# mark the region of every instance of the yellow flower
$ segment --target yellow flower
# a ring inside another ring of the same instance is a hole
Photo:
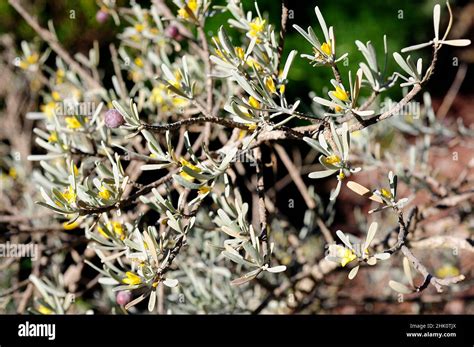
[[[189,15],[185,8],[186,6],[195,14],[197,10],[198,6],[198,4],[197,0],[189,0],[186,5],[179,9],[178,12],[179,17],[186,19],[190,18],[189,17]]]
[[[76,194],[72,186],[70,186],[64,190],[61,195],[67,202],[67,203],[71,204],[71,203],[75,202],[76,198]]]
[[[40,304],[37,309],[38,311],[39,312],[44,315],[50,315],[54,313],[51,309],[41,304]]]
[[[108,231],[112,231],[119,236],[122,241],[125,237],[124,231],[122,226],[120,222],[115,221],[113,222],[108,222],[106,226],[106,228]],[[105,238],[109,238],[108,234],[104,231],[102,227],[99,226],[97,230],[98,230],[100,234],[104,236]]]
[[[271,93],[275,93],[276,95],[276,88],[273,80],[272,77],[265,77],[264,82],[266,87]]]
[[[56,73],[56,84],[62,84],[64,80],[65,73],[64,70],[60,69],[58,69]]]
[[[111,223],[111,225],[113,230],[121,239],[125,238],[125,237],[122,225],[119,222],[115,221]]]
[[[73,172],[74,176],[78,176],[79,173],[78,168],[74,163],[73,166]]]
[[[279,90],[280,94],[284,94],[285,92],[286,87],[283,83],[279,88]]]
[[[244,60],[245,54],[245,53],[242,47],[235,47],[235,52],[237,56],[240,60]]]
[[[259,101],[252,96],[250,96],[248,100],[249,105],[252,107],[257,109],[260,108],[260,104]]]
[[[256,129],[257,127],[257,123],[248,123],[246,124],[248,129],[250,130],[248,131],[252,131]]]
[[[60,96],[59,92],[55,91],[54,90],[51,94],[51,95],[53,99],[53,100],[58,101],[59,101],[61,97]]]
[[[183,158],[182,159],[181,157],[180,162],[183,167],[185,166],[196,172],[201,172],[201,169],[198,167],[192,164]],[[189,181],[193,181],[194,179],[194,177],[181,170],[180,175],[180,176]]]
[[[8,175],[14,179],[17,177],[17,172],[15,168],[11,167],[9,170],[9,171]]]
[[[143,60],[139,57],[137,57],[137,59],[136,57],[134,61],[135,65],[136,65],[141,68],[144,66]]]
[[[40,106],[40,110],[50,119],[52,118],[55,112],[56,104],[56,103],[52,101]]]
[[[141,278],[135,274],[131,272],[126,272],[126,278],[122,279],[123,283],[131,285],[137,285],[141,283]]]
[[[134,27],[137,32],[141,32],[145,29],[145,25],[140,23],[136,23],[134,26]]]
[[[56,131],[52,131],[49,137],[48,138],[48,142],[52,142],[53,143],[58,141],[57,133]]]
[[[345,179],[346,176],[345,175],[343,172],[340,172],[337,177],[339,179],[337,180],[341,180]]]
[[[344,102],[348,101],[349,99],[347,92],[345,90],[338,86],[337,85],[334,92],[333,92],[335,97],[340,100]]]
[[[257,70],[261,70],[262,68],[261,66],[254,58],[250,57],[246,60],[247,65],[252,68],[254,67]]]
[[[28,67],[37,63],[39,59],[39,57],[38,53],[34,53],[30,55],[25,57],[25,59],[20,61],[19,66],[22,69],[27,69]]]
[[[99,197],[105,200],[109,200],[111,196],[111,192],[104,186],[102,186],[98,195],[99,195]]]
[[[345,248],[342,255],[341,260],[341,266],[343,266],[343,267],[349,263],[357,258],[353,251],[347,248]]]
[[[334,110],[336,113],[340,113],[342,111],[342,107],[338,106],[336,106],[335,105]]]
[[[391,199],[393,197],[390,191],[389,191],[385,189],[381,189],[381,195],[386,198],[389,199]]]
[[[322,53],[323,51],[326,55],[330,56],[332,53],[332,48],[330,43],[326,43],[326,42],[322,44],[321,47]]]
[[[77,118],[73,117],[66,117],[65,120],[66,123],[68,128],[73,129],[77,129],[82,127],[81,123],[79,122]]]
[[[207,186],[204,186],[200,188],[199,187],[198,194],[205,194],[211,191],[211,187]]]
[[[330,156],[323,158],[324,163],[333,165],[341,162],[341,158],[339,156],[335,155],[330,155]]]
[[[249,32],[249,36],[253,38],[254,38],[258,37],[260,33],[264,31],[266,21],[259,18],[255,18],[251,23],[249,23],[250,28]],[[257,44],[259,41],[260,40],[257,40]]]
[[[459,269],[452,265],[444,265],[436,271],[437,278],[438,277],[442,278],[453,277],[458,276],[460,273]]]
[[[73,230],[77,228],[80,224],[80,221],[79,223],[77,220],[71,223],[68,221],[63,223],[62,225],[65,231],[66,230]]]

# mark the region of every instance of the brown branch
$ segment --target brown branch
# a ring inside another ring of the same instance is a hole
[[[284,48],[286,33],[287,29],[288,11],[288,0],[282,0],[281,3],[281,22],[280,39],[279,44],[277,50],[277,65],[276,63],[277,70],[277,74],[280,69],[281,61],[281,60]]]
[[[143,124],[141,126],[142,128],[153,132],[160,133],[164,132],[169,131],[179,130],[181,127],[199,124],[209,123],[213,123],[221,125],[232,128],[237,128],[245,130],[248,130],[248,126],[244,123],[240,123],[227,119],[219,117],[211,116],[204,116],[202,117],[198,117],[186,119],[173,123],[161,125],[157,125]]]
[[[402,246],[401,251],[404,255],[412,264],[417,271],[425,277],[424,282],[420,286],[416,287],[416,292],[420,292],[427,288],[429,284],[433,285],[440,294],[443,291],[441,286],[446,286],[457,283],[465,279],[465,275],[454,276],[456,277],[442,279],[434,276],[429,272],[426,268],[413,254],[406,246]]]
[[[269,250],[268,229],[267,212],[265,202],[265,189],[264,182],[263,169],[262,156],[260,147],[256,147],[253,151],[256,164],[257,183],[256,187],[258,196],[258,212],[260,223],[260,227],[261,231],[259,237],[263,244],[263,248],[264,256],[268,261],[269,254]]]

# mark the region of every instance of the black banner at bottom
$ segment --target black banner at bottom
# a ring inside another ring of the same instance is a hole
[[[221,344],[280,344],[289,345],[302,344],[355,345],[359,344],[396,345],[444,345],[455,346],[459,345],[474,346],[474,316],[411,316],[407,315],[403,316],[327,316],[250,316],[212,315],[190,316],[181,315],[163,316],[146,315],[142,316],[26,316],[4,315],[0,317],[0,346],[19,345],[66,345],[123,344],[130,345]]]

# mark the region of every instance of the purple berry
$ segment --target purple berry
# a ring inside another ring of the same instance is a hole
[[[109,15],[106,11],[102,10],[99,10],[96,14],[96,18],[97,22],[102,23],[106,22],[109,16]]]
[[[174,25],[171,25],[167,27],[165,31],[166,36],[170,38],[178,41],[182,40],[183,37],[182,36],[180,33],[179,29]]]
[[[118,305],[124,306],[128,304],[132,299],[132,295],[130,291],[121,291],[117,293],[116,297],[116,301]]]
[[[109,109],[105,114],[105,125],[110,128],[117,128],[125,123],[123,116],[115,109]]]

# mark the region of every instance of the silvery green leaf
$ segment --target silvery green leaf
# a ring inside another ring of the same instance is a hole
[[[182,171],[191,176],[199,180],[207,181],[213,178],[213,176],[212,175],[208,175],[195,171],[192,169],[186,166],[181,167]]]
[[[180,282],[176,279],[166,278],[163,282],[163,284],[167,286],[168,287],[172,288],[176,287],[179,283]]]
[[[38,145],[42,147],[48,151],[55,153],[62,153],[62,149],[60,147],[50,144],[52,143],[47,142],[40,138],[36,138],[35,141]]]
[[[399,66],[408,74],[413,77],[417,76],[415,74],[404,59],[403,58],[398,52],[394,52],[393,55],[394,58]]]
[[[327,100],[323,98],[315,96],[312,100],[324,106],[326,106],[332,108],[341,107],[341,105],[335,102]]]
[[[163,163],[165,164],[146,164],[141,166],[140,169],[143,171],[162,170],[161,169],[168,167],[173,164],[167,163]]]
[[[285,65],[282,73],[280,77],[283,81],[284,80],[286,79],[290,68],[295,56],[297,55],[297,51],[296,50],[292,50],[289,54],[285,63]]]
[[[236,68],[235,66],[225,61],[220,58],[213,55],[211,55],[210,58],[211,61],[217,65],[218,65],[225,69],[226,70],[235,70]]]
[[[366,241],[365,242],[363,251],[364,251],[369,248],[370,245],[374,238],[377,231],[378,225],[378,223],[374,222],[369,226],[369,229],[367,233]]]
[[[256,269],[235,280],[231,281],[231,285],[241,285],[246,283],[254,279],[262,270],[260,269]]]
[[[238,264],[251,267],[255,267],[256,265],[244,259],[241,255],[237,255],[227,251],[223,251],[222,254],[225,257]]]
[[[397,182],[398,180],[396,174],[395,176],[391,170],[389,173],[389,182],[391,190],[391,195],[392,193],[393,198],[395,198],[397,193]]]
[[[265,270],[271,273],[279,273],[285,271],[286,271],[286,266],[282,265],[277,266],[271,267],[270,267]]]
[[[229,54],[232,58],[236,58],[235,52],[232,44],[223,26],[221,26],[218,31],[218,35],[219,41],[222,46],[228,55]]]
[[[33,161],[50,160],[60,158],[60,157],[64,157],[64,154],[48,154],[44,155],[29,155],[26,160]]]
[[[168,82],[170,81],[174,81],[175,80],[175,76],[174,75],[171,71],[167,65],[163,64],[162,63],[161,68],[163,73]]]
[[[382,253],[378,253],[374,255],[375,258],[381,260],[385,260],[389,259],[391,255],[389,254],[391,253],[384,252]]]
[[[250,243],[249,242],[245,242],[243,245],[244,249],[251,258],[255,261],[258,266],[262,266],[263,264],[263,258],[256,248]]]
[[[112,278],[108,277],[100,277],[98,280],[99,283],[103,285],[117,285],[121,283]]]
[[[364,117],[373,115],[376,112],[373,110],[366,110],[362,111],[358,110],[351,110],[353,113],[359,116]]]
[[[368,81],[370,84],[370,85],[374,86],[375,84],[375,80],[372,72],[369,68],[365,63],[360,63],[360,65],[359,65]]]
[[[409,46],[402,49],[401,52],[404,53],[416,50],[429,46],[434,42],[430,41],[425,43]]]
[[[439,39],[439,34],[440,16],[440,5],[438,4],[436,4],[433,9],[433,21],[435,37],[435,41]]]
[[[369,50],[368,47],[372,47],[369,41],[367,44],[367,46],[362,43],[361,41],[357,40],[355,41],[356,45],[363,55],[372,70],[376,72],[378,71],[378,69],[376,57],[373,48]]]
[[[409,282],[412,287],[414,287],[413,277],[411,271],[410,264],[409,260],[405,257],[403,259],[403,267],[405,275]]]
[[[349,280],[352,280],[357,274],[360,266],[358,265],[352,269],[349,273],[348,276]]]
[[[313,172],[308,175],[308,177],[314,179],[318,179],[322,178],[327,177],[337,172],[337,168],[336,170],[326,170]]]
[[[467,39],[456,39],[452,40],[447,40],[441,41],[439,42],[446,45],[455,46],[467,46],[471,44],[471,40]]]
[[[342,126],[341,130],[342,130],[341,136],[342,140],[342,146],[343,150],[342,152],[343,156],[343,160],[347,160],[349,155],[350,143],[350,134],[347,123],[344,123]]]
[[[168,218],[167,224],[173,229],[179,232],[182,232],[182,229],[180,224],[174,217],[171,212],[167,211],[166,210],[166,214]]]
[[[222,172],[226,170],[230,163],[235,157],[236,154],[238,150],[237,148],[232,148],[232,149],[228,151],[228,152],[222,161],[220,165],[218,170]]]
[[[232,71],[232,75],[233,77],[240,86],[244,89],[246,93],[252,96],[257,100],[261,102],[262,102],[262,100],[260,96],[254,91],[254,89],[247,80],[240,75],[237,71]]]
[[[341,187],[342,183],[341,179],[340,181],[339,179],[335,189],[331,192],[330,199],[331,200],[335,200],[339,194]]]
[[[175,174],[173,176],[174,181],[175,180],[182,186],[189,189],[197,189],[201,188],[202,184],[197,184],[189,181],[185,179],[182,176]]]
[[[333,121],[330,121],[330,128],[332,136],[337,148],[333,148],[334,152],[335,151],[337,150],[340,154],[344,154],[340,138],[338,134],[337,133],[335,125]],[[347,124],[346,122],[345,124]]]
[[[377,261],[377,258],[375,257],[369,257],[371,258],[367,259],[367,264],[371,266],[376,265]]]
[[[318,6],[315,7],[315,12],[319,22],[324,35],[325,39],[326,42],[330,42],[330,39],[329,34],[325,20],[320,11]]]
[[[220,229],[228,235],[232,237],[241,239],[246,237],[242,237],[242,236],[239,231],[236,231],[236,230],[224,225],[224,226],[220,227],[222,228]]]
[[[341,230],[337,230],[336,233],[336,234],[342,242],[343,242],[345,246],[352,250],[353,248],[352,244],[350,243],[349,239]]]
[[[37,277],[35,275],[31,275],[30,274],[29,279],[34,285],[40,293],[41,295],[51,307],[55,307],[54,303],[51,298],[47,293],[45,284]]]
[[[304,31],[304,29],[299,26],[295,24],[293,26],[294,30],[295,29],[309,42],[314,46],[318,45],[318,44],[308,33]]]
[[[145,293],[141,295],[127,304],[125,307],[126,311],[127,310],[132,307],[136,305],[145,299],[149,293]]]
[[[154,291],[151,291],[148,304],[148,311],[151,312],[153,311],[155,306],[156,300],[157,291],[156,290],[152,290]]]
[[[319,152],[325,154],[323,155],[329,156],[330,154],[327,149],[323,148],[317,141],[313,139],[308,137],[304,137],[303,140],[307,143],[313,148]]]
[[[389,281],[389,286],[394,290],[400,293],[405,294],[410,294],[414,291],[403,284],[400,283],[392,280]]]

